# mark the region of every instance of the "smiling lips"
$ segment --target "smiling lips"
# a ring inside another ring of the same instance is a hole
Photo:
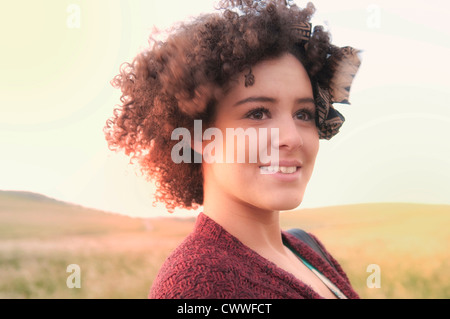
[[[294,166],[262,166],[261,168],[260,166],[260,171],[266,173],[266,174],[277,173],[279,172],[285,174],[291,174],[297,171],[298,167]]]
[[[275,164],[269,164],[264,166],[260,166],[260,169],[261,173],[266,174],[274,174],[278,173],[285,174],[292,174],[296,172],[302,167],[302,163],[298,161],[280,161],[279,163]]]

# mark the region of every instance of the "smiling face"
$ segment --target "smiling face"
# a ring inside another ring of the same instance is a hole
[[[245,145],[246,162],[209,163],[203,162],[205,202],[212,201],[224,207],[236,209],[240,207],[263,210],[274,211],[294,209],[302,202],[305,190],[312,174],[319,147],[319,138],[315,120],[315,107],[310,80],[302,64],[292,54],[285,54],[278,58],[260,62],[251,69],[256,81],[252,86],[244,87],[245,75],[239,75],[239,80],[220,100],[217,105],[215,120],[211,126],[219,129],[225,138],[227,128],[253,129],[257,131],[261,128],[267,129],[267,139],[271,147],[278,149],[278,160],[273,160],[269,163],[263,163],[259,159],[255,162],[249,161],[249,150],[255,147],[260,155],[258,140],[248,139]],[[270,138],[271,129],[278,129],[279,137],[277,141]],[[230,141],[224,138],[224,150]],[[238,143],[234,143],[234,149],[236,155]],[[204,148],[210,141],[203,141]]]

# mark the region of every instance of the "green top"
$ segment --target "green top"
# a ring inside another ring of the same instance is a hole
[[[327,278],[320,272],[307,261],[296,251],[292,248],[290,246],[286,245],[303,263],[303,264],[311,270],[330,290],[338,299],[348,299],[339,289],[336,285],[335,285]]]

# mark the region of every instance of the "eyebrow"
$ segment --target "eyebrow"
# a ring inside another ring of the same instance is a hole
[[[244,104],[254,102],[269,102],[273,103],[277,101],[275,98],[268,97],[264,96],[257,96],[255,97],[249,97],[239,101],[238,102],[234,104],[234,106],[238,106]],[[306,98],[300,98],[296,100],[297,105],[298,104],[308,104],[310,103],[315,105],[315,101],[313,98],[309,97],[304,97]]]

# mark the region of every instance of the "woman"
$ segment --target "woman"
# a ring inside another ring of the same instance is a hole
[[[164,263],[150,290],[149,298],[358,298],[347,277],[335,259],[326,252],[330,264],[303,241],[280,229],[279,218],[280,211],[294,209],[302,202],[304,191],[312,173],[321,138],[329,139],[337,133],[344,119],[332,106],[333,102],[346,103],[351,82],[359,65],[359,59],[352,48],[339,48],[330,44],[330,35],[317,25],[311,32],[310,19],[315,10],[311,3],[304,10],[286,1],[221,1],[221,13],[204,15],[192,22],[179,27],[166,40],[139,54],[131,64],[126,64],[112,83],[123,92],[120,106],[104,128],[111,149],[122,149],[140,164],[144,173],[158,185],[157,200],[165,203],[170,212],[175,208],[202,208],[193,231]],[[240,136],[225,133],[245,132],[241,143],[235,141]],[[173,134],[181,128],[190,135]],[[238,161],[238,153],[243,150],[245,157]],[[256,159],[250,155],[256,148],[258,155]]]

